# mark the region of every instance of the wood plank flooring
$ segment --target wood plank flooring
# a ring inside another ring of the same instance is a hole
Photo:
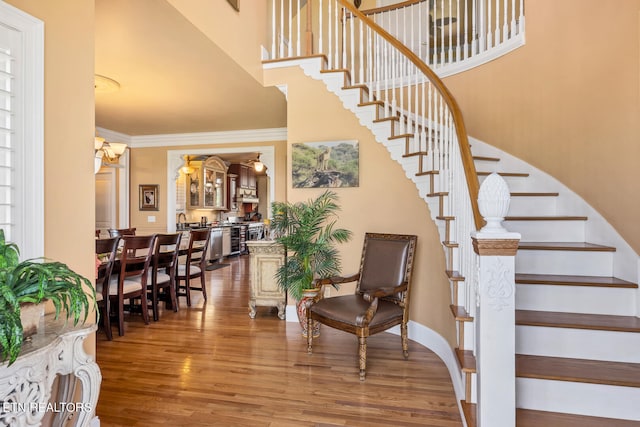
[[[109,342],[102,331],[98,333],[97,358],[103,377],[97,412],[103,426],[457,426],[463,425],[449,375],[443,362],[430,350],[410,341],[410,360],[403,360],[399,336],[382,333],[369,338],[367,379],[363,383],[358,380],[357,338],[323,326],[320,339],[314,340],[314,354],[308,356],[298,323],[279,321],[275,308],[259,307],[255,320],[248,317],[248,257],[231,258],[229,267],[207,272],[209,301],[205,304],[199,292],[194,294],[192,307],[188,309],[182,297],[180,312],[161,311],[159,321],[145,326],[139,315],[126,316],[126,334]]]

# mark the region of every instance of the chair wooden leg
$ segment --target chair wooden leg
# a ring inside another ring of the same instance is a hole
[[[358,337],[359,347],[359,377],[360,381],[365,381],[366,365],[366,337]]]
[[[309,316],[309,311],[308,307],[306,308],[307,312],[307,346],[308,346],[307,350],[308,354],[312,354],[313,332],[313,321],[310,315]]]
[[[201,272],[200,278],[201,284],[201,288],[204,300],[205,301],[207,301],[206,285],[205,272],[204,268]]]
[[[166,301],[168,302],[170,301],[172,310],[175,312],[179,311],[178,310],[178,305],[177,290],[176,281],[175,279],[171,279],[169,289],[168,287],[169,296],[170,300]]]
[[[119,336],[123,336],[124,334],[124,300],[121,295],[118,299],[118,324]]]
[[[408,346],[408,339],[407,324],[402,322],[401,327],[401,337],[402,343],[403,355],[405,359],[408,359],[409,355]]]
[[[190,284],[190,279],[188,275],[187,274],[185,281],[185,289],[187,305],[189,308],[191,305]]]
[[[147,325],[149,324],[149,320],[148,305],[146,287],[145,288],[141,294],[141,310],[143,319],[145,324]]]
[[[111,331],[110,312],[110,301],[108,297],[107,299],[103,301],[102,313],[101,314],[103,318],[103,326],[106,336],[109,341],[113,340],[112,329]]]
[[[158,290],[157,285],[153,285],[155,286],[152,286],[152,308],[153,318],[154,322],[159,320],[158,295]]]

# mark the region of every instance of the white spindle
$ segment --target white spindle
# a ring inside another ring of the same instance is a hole
[[[365,79],[364,76],[365,71],[364,52],[364,30],[362,21],[358,19],[359,33],[359,70],[358,83],[364,83]]]
[[[292,36],[293,32],[292,31],[293,24],[292,15],[292,0],[288,0],[288,21],[287,19],[288,27],[288,38],[287,42],[288,46],[288,54],[287,52],[288,57],[292,57],[293,55],[293,50],[292,52],[293,47]]]
[[[277,57],[276,44],[277,35],[276,34],[276,30],[278,27],[276,20],[276,12],[277,2],[274,0],[272,3],[272,32],[271,55],[271,59],[275,59]]]
[[[495,21],[494,26],[495,26],[494,30],[495,34],[494,41],[494,45],[490,46],[493,47],[499,45],[501,41],[500,36],[500,1],[496,0],[494,5],[495,7]]]
[[[322,5],[322,0],[319,0],[318,6],[318,10],[320,10],[320,13],[318,15],[318,53],[324,53],[324,45],[323,47],[322,42],[324,39],[324,26],[322,21],[322,17],[324,16]]]
[[[284,57],[284,37],[283,33],[284,29],[284,6],[283,1],[285,0],[280,0],[280,21],[281,29],[279,33],[280,34],[279,47],[279,56],[280,58]]]
[[[348,69],[350,70],[350,74],[352,81],[356,77],[355,70],[355,45],[354,28],[355,26],[354,17],[350,12],[351,19],[349,20],[350,46],[349,58],[350,62]]]
[[[297,56],[301,56],[301,42],[302,36],[301,23],[300,16],[302,12],[301,7],[300,0],[297,0],[297,11],[296,16],[298,37],[297,38]],[[319,48],[319,52],[323,52],[322,43],[323,38],[322,35],[322,18],[323,14],[321,12],[319,15],[320,24],[319,27],[319,42],[320,46]],[[319,10],[322,11],[322,0],[320,0]]]

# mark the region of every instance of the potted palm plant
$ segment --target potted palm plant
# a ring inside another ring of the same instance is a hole
[[[49,299],[55,307],[55,317],[58,318],[63,312],[67,319],[72,318],[75,325],[86,320],[91,307],[90,300],[84,288],[89,289],[93,295],[91,302],[95,305],[95,290],[88,279],[76,273],[63,263],[38,259],[19,261],[19,249],[16,244],[5,241],[4,230],[0,229],[0,361],[9,360],[9,364],[13,363],[20,353],[25,335],[34,334],[35,330],[25,326],[21,317],[22,312],[26,311],[30,305],[39,304]]]
[[[351,236],[351,231],[341,228],[336,228],[337,214],[340,208],[337,202],[338,198],[335,192],[328,190],[316,198],[305,202],[292,203],[288,202],[272,202],[272,211],[273,219],[271,223],[271,228],[275,236],[274,240],[285,248],[286,257],[283,265],[278,268],[275,276],[279,287],[297,300],[297,311],[303,330],[303,336],[307,333],[306,312],[303,301],[311,295],[304,295],[310,291],[317,292],[313,280],[336,276],[340,271],[340,259],[335,244],[348,241]]]

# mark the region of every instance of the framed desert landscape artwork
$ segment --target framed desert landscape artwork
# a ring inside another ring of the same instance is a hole
[[[292,183],[294,188],[334,188],[359,187],[359,145],[357,140],[309,142],[292,144]]]

